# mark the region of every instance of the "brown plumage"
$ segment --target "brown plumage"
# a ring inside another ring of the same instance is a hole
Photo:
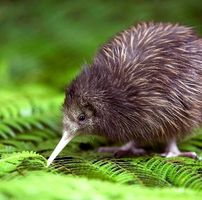
[[[132,145],[134,155],[137,146],[152,145],[159,143],[165,144],[166,149],[166,154],[171,156],[182,155],[193,157],[194,153],[180,153],[177,148],[176,141],[185,137],[190,134],[193,129],[200,126],[202,119],[202,41],[191,28],[168,23],[141,23],[126,30],[118,34],[108,42],[102,46],[95,57],[91,66],[85,66],[83,70],[71,84],[67,90],[64,106],[64,129],[66,134],[71,135],[86,133],[99,134],[121,142],[134,141]],[[127,145],[118,149],[106,149],[115,152],[119,150],[123,151],[131,149],[131,145]]]

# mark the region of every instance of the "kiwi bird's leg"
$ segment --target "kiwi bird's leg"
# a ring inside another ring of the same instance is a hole
[[[57,145],[49,158],[47,162],[47,166],[49,166],[57,156],[64,148],[72,139],[75,135],[73,134],[69,134],[66,130],[63,134],[62,138],[61,139]]]
[[[120,157],[136,155],[142,155],[146,154],[146,151],[145,150],[141,148],[137,148],[134,142],[135,141],[131,141],[129,142],[124,145],[120,147],[100,147],[98,150],[98,152],[103,152],[114,153],[115,158],[116,157]]]
[[[180,152],[180,151],[177,146],[176,141],[176,139],[175,141],[174,139],[170,141],[167,145],[165,151],[165,153],[162,153],[161,156],[168,157],[178,157],[176,156],[188,157],[196,159],[197,158],[197,154],[194,152]]]

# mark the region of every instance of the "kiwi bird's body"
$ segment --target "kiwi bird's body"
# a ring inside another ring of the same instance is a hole
[[[118,34],[107,43],[102,46],[96,55],[91,65],[84,68],[80,75],[74,80],[68,88],[66,98],[64,104],[64,128],[69,127],[72,123],[76,124],[79,132],[89,132],[106,136],[114,140],[118,140],[122,142],[129,141],[135,141],[136,144],[143,145],[159,143],[163,143],[168,144],[173,141],[183,138],[191,133],[192,129],[199,127],[202,120],[202,41],[190,28],[178,25],[159,23],[141,23],[126,30]],[[78,117],[79,113],[86,113],[85,109],[89,111],[90,115],[86,117],[86,122],[79,122]]]
[[[165,141],[173,137],[182,138],[185,134],[189,134],[192,128],[196,127],[200,124],[202,115],[202,40],[197,38],[191,29],[182,26],[167,24],[141,24],[120,33],[102,47],[98,52],[91,66],[83,71],[74,82],[77,87],[75,93],[79,93],[80,97],[88,99],[88,103],[92,105],[101,117],[97,125],[98,130],[95,130],[114,139],[118,139],[121,141],[133,139],[139,143]]]

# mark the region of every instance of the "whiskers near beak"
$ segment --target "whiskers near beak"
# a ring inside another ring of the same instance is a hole
[[[73,138],[76,135],[74,134],[70,134],[69,132],[65,131],[63,134],[63,135],[61,139],[57,145],[49,158],[47,162],[47,167],[51,164],[58,155],[64,148]]]

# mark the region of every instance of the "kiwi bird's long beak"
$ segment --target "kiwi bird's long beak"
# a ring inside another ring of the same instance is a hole
[[[64,148],[73,138],[75,135],[76,134],[69,134],[66,130],[63,134],[63,135],[61,139],[52,153],[47,162],[47,166],[49,166],[57,156]]]

